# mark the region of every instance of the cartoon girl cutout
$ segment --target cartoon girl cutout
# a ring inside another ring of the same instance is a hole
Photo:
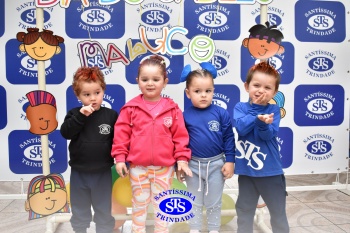
[[[36,60],[43,61],[48,60],[54,56],[55,54],[59,54],[61,52],[61,48],[59,47],[59,43],[63,43],[64,39],[61,37],[53,34],[53,32],[49,30],[44,30],[39,32],[39,28],[27,28],[28,33],[22,32],[17,32],[17,40],[23,43],[19,47],[20,51],[25,52],[32,58]]]
[[[39,90],[35,90],[37,91],[32,91],[26,94],[28,100],[30,104],[26,110],[26,116],[30,123],[30,127],[29,131],[34,134],[39,135],[45,135],[50,133],[56,129],[58,125],[58,122],[56,118],[56,113],[57,113],[55,97],[50,93],[45,91]]]
[[[243,46],[247,48],[252,56],[258,59],[264,60],[270,58],[276,54],[280,54],[284,53],[284,48],[281,44],[281,40],[283,39],[283,34],[279,30],[275,29],[278,26],[274,25],[270,26],[269,22],[265,22],[266,26],[261,24],[255,25],[249,29],[250,34],[249,38],[245,38],[242,43]]]
[[[37,176],[33,178],[30,182],[28,187],[27,200],[25,203],[25,210],[29,212],[29,220],[41,218],[56,213],[68,213],[70,212],[68,196],[67,195],[67,189],[66,191],[64,180],[61,174],[50,174],[46,176],[44,175]]]

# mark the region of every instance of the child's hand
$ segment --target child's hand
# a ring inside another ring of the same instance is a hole
[[[83,106],[80,110],[80,112],[86,116],[87,116],[91,115],[94,111],[94,107],[93,109],[92,104],[89,104],[91,105]]]
[[[116,170],[120,177],[122,177],[122,178],[126,176],[129,172],[125,163],[126,162],[117,162],[116,165]]]
[[[226,162],[223,166],[221,170],[224,176],[224,178],[225,180],[231,178],[234,174],[234,163],[232,162]]]
[[[263,105],[268,105],[266,104],[270,101],[266,99],[266,95],[267,94],[263,93],[257,98],[256,99],[252,99],[252,101],[254,104]]]
[[[267,124],[272,124],[273,122],[274,113],[272,113],[270,114],[258,115],[259,120],[260,120],[266,123]]]
[[[181,182],[183,182],[185,179],[185,175],[192,177],[192,172],[188,166],[188,165],[187,161],[177,161],[177,168],[176,173],[177,179]]]

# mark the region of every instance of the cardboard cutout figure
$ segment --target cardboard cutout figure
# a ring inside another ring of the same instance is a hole
[[[63,177],[61,174],[50,174],[46,176],[44,175],[35,176],[30,182],[28,188],[27,196],[27,200],[25,203],[25,210],[29,212],[29,220],[41,218],[56,213],[70,213],[69,202],[67,197],[67,193]]]
[[[269,26],[269,22],[265,22],[266,26],[261,24],[255,25],[249,29],[250,34],[249,38],[245,38],[242,43],[243,46],[247,48],[252,56],[258,59],[263,59],[261,60],[267,59],[277,54],[281,54],[284,52],[284,48],[281,44],[281,40],[284,38],[282,33],[278,30],[273,28],[278,27],[275,25]]]
[[[59,47],[59,43],[63,43],[64,39],[61,37],[53,34],[53,32],[49,30],[44,30],[40,32],[38,28],[27,28],[28,33],[22,32],[17,32],[17,40],[24,43],[19,46],[20,51],[25,52],[32,58],[36,60],[42,61],[49,60],[52,56],[61,52],[61,48]]]
[[[274,97],[268,102],[271,104],[275,104],[279,106],[280,108],[281,119],[285,117],[286,113],[286,110],[284,109],[285,97],[283,93],[279,91],[278,91]]]
[[[56,129],[58,125],[58,122],[56,118],[56,113],[57,113],[55,97],[50,93],[45,91],[39,90],[35,90],[37,91],[32,91],[26,94],[30,104],[26,110],[26,116],[30,123],[30,127],[29,131],[34,134],[39,135],[45,135],[50,133]]]

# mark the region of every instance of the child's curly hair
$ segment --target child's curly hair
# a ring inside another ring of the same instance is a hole
[[[82,67],[78,68],[73,77],[73,81],[72,85],[74,93],[78,96],[80,94],[81,90],[80,84],[83,82],[87,82],[91,83],[92,82],[99,82],[101,86],[101,87],[104,91],[106,89],[106,85],[103,73],[102,72],[97,66],[93,66],[95,67]]]

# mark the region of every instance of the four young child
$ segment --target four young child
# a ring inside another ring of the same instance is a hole
[[[217,233],[220,229],[222,197],[225,180],[238,174],[239,192],[236,208],[238,217],[238,233],[253,233],[253,223],[255,211],[259,196],[263,198],[270,212],[272,231],[279,233],[288,233],[289,229],[286,213],[286,186],[276,137],[279,129],[280,113],[279,107],[268,103],[277,92],[280,80],[278,72],[265,61],[250,67],[244,87],[249,94],[249,102],[238,102],[234,108],[234,122],[226,110],[212,103],[216,70],[210,63],[201,63],[201,69],[191,70],[191,66],[184,66],[180,81],[186,81],[185,95],[192,101],[192,106],[182,112],[173,99],[162,97],[161,93],[168,83],[165,60],[160,56],[154,55],[142,61],[139,67],[137,81],[141,94],[132,99],[121,108],[119,117],[115,111],[102,107],[103,94],[106,87],[102,73],[96,68],[79,68],[74,76],[73,89],[77,97],[84,105],[69,111],[60,129],[63,137],[70,140],[71,194],[72,214],[71,223],[75,232],[86,232],[91,220],[91,205],[95,211],[94,218],[97,233],[109,233],[113,231],[114,220],[111,214],[111,166],[115,160],[117,173],[122,177],[129,175],[132,188],[132,233],[146,233],[146,221],[148,205],[152,202],[154,213],[158,213],[161,203],[153,197],[170,189],[175,171],[179,181],[186,181],[188,192],[195,196],[192,209],[194,217],[189,220],[191,233],[196,233],[202,230],[202,215],[205,206],[209,233]],[[168,232],[168,223],[154,216],[154,232]],[[238,141],[235,143],[233,127],[237,130]]]

